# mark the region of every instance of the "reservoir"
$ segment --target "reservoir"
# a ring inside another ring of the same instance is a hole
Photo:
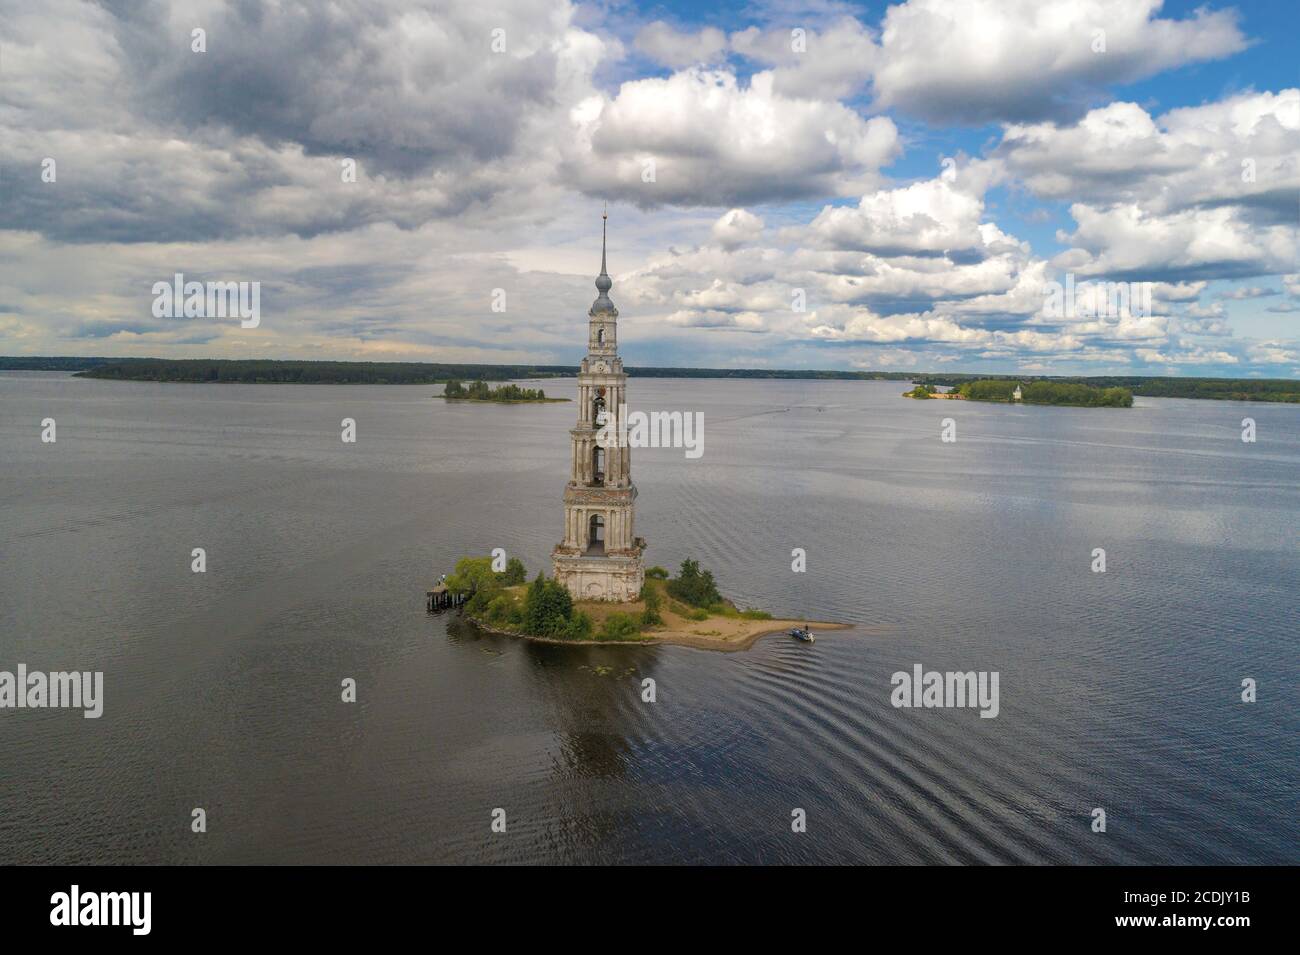
[[[480,634],[453,613],[425,614],[425,590],[461,556],[503,548],[536,575],[559,539],[572,404],[502,405],[431,400],[441,386],[192,385],[97,381],[55,373],[0,372],[0,670],[103,672],[102,716],[55,708],[0,710],[0,863],[1299,863],[1300,676],[1295,604],[1300,585],[1300,406],[1141,398],[1128,410],[903,400],[904,382],[631,379],[629,410],[702,412],[709,440],[699,459],[673,449],[640,449],[633,464],[647,567],[696,558],[740,606],[855,625],[806,645],[776,634],[737,654],[673,647],[561,647]],[[891,706],[891,674],[925,670],[998,673],[999,711]],[[575,397],[572,378],[544,382],[548,397]],[[42,419],[57,419],[57,443],[41,443]],[[940,442],[941,418],[956,419],[956,442]],[[341,419],[356,420],[356,443],[340,441]],[[791,832],[792,810],[806,810],[807,832]],[[1240,440],[1245,416],[1256,420],[1257,442]],[[207,832],[190,831],[193,809],[205,809]],[[356,680],[356,703],[341,702],[343,680]],[[793,549],[806,551],[806,572],[791,572]],[[1257,702],[1242,702],[1244,679],[1257,681]],[[193,548],[205,550],[206,572],[191,571]],[[1105,809],[1106,832],[1091,831],[1093,809]],[[644,679],[655,680],[655,703],[641,701]],[[496,808],[505,809],[506,832],[490,828]]]

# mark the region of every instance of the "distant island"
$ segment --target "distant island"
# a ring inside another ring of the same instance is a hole
[[[770,613],[753,609],[741,610],[720,595],[712,574],[690,559],[683,561],[678,576],[672,579],[663,567],[647,568],[643,590],[634,602],[576,601],[564,586],[540,573],[528,584],[525,567],[518,558],[510,558],[503,571],[493,572],[491,557],[468,557],[460,559],[443,584],[451,593],[470,596],[464,607],[465,615],[484,631],[553,643],[643,645],[664,643],[719,650],[746,650],[761,636],[807,625],[820,630],[844,629],[847,625],[794,619],[774,619]]]
[[[70,371],[81,377],[115,380],[205,383],[367,384],[434,384],[457,380],[508,381],[528,378],[573,377],[577,365],[500,365],[399,362],[368,362],[71,357],[0,356],[0,370]],[[1046,381],[1061,384],[1082,384],[1097,388],[1126,388],[1135,396],[1220,400],[1300,403],[1300,379],[1275,379],[1131,376],[1023,376],[1021,382]],[[857,381],[872,380],[910,382],[954,388],[969,382],[1005,379],[1005,374],[944,374],[919,372],[818,370],[812,369],[744,369],[631,367],[626,370],[630,377],[664,378]]]
[[[1098,389],[1127,388],[1134,396],[1216,400],[1300,403],[1300,379],[1254,379],[1130,376],[1053,377],[1049,376],[1025,376],[1018,380],[1023,383],[1047,382],[1055,384],[1079,384]],[[1006,380],[1004,375],[973,375],[921,374],[907,377],[916,383],[959,388],[966,383]]]
[[[1101,387],[1078,383],[1037,380],[1026,383],[1012,379],[981,379],[962,383],[949,392],[937,392],[934,384],[920,383],[902,396],[917,399],[940,399],[1033,404],[1079,407],[1132,407],[1134,394],[1129,389],[1121,387]]]
[[[458,380],[453,379],[446,384],[442,397],[448,400],[459,401],[477,401],[511,403],[546,402],[562,402],[571,400],[567,398],[547,398],[542,389],[527,389],[514,384],[504,384],[494,389],[483,380],[476,380],[465,386]]]

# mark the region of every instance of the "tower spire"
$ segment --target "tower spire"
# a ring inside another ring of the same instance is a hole
[[[601,275],[607,275],[606,260],[606,235],[607,211],[607,203],[606,201],[602,214],[602,252]]]
[[[601,272],[594,282],[599,294],[588,315],[606,313],[617,317],[617,310],[609,298],[608,293],[612,286],[612,281],[607,273],[606,257],[607,205],[602,213],[602,251]]]

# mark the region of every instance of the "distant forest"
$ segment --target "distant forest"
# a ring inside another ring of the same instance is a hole
[[[139,381],[211,383],[380,384],[430,384],[458,380],[505,381],[515,379],[573,376],[576,365],[513,365],[195,359],[40,357],[0,357],[0,370],[69,370],[83,377]],[[1300,381],[1284,379],[1241,379],[1127,376],[1024,376],[1019,380],[1082,384],[1100,388],[1124,388],[1139,396],[1300,403]],[[827,380],[894,380],[955,387],[970,381],[1005,379],[1005,375],[930,374],[910,372],[632,367],[627,373],[634,377],[736,379]]]

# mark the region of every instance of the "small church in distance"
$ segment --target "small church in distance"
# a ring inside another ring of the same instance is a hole
[[[635,535],[634,508],[637,491],[631,478],[629,446],[600,447],[596,435],[608,416],[611,422],[626,403],[626,375],[617,352],[616,327],[618,311],[607,294],[613,285],[606,268],[605,237],[607,214],[602,217],[602,270],[594,283],[599,293],[589,312],[588,351],[580,366],[578,377],[578,422],[571,431],[571,475],[564,492],[564,537],[552,552],[554,579],[566,587],[575,600],[636,601],[644,583],[643,552],[647,542]]]

